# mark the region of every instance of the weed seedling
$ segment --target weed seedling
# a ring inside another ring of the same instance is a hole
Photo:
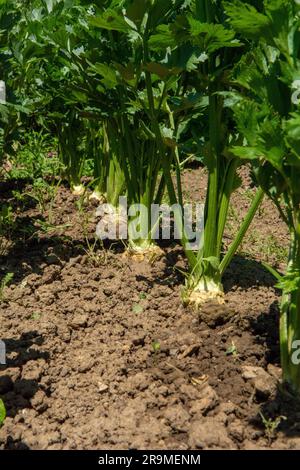
[[[154,355],[154,362],[157,363],[158,359],[158,354],[161,348],[161,346],[159,342],[155,340],[151,344]]]
[[[104,251],[103,243],[102,241],[97,239],[97,240],[91,242],[87,236],[85,239],[86,245],[86,249],[84,246],[83,248],[88,258],[92,265],[97,267],[100,266],[105,265],[107,262],[107,254],[105,250]],[[98,249],[98,245],[100,245],[100,249]]]
[[[39,312],[33,312],[33,314],[31,316],[31,320],[35,320],[36,321],[40,319],[41,317],[41,313]]]
[[[10,239],[11,235],[15,228],[15,222],[13,214],[13,208],[9,205],[5,204],[1,207],[0,212],[0,255],[3,256],[7,248],[7,240]]]
[[[270,445],[272,440],[275,438],[276,432],[279,426],[282,421],[288,419],[284,416],[280,416],[273,420],[271,418],[267,419],[260,411],[259,413],[263,423],[265,430],[265,434],[268,440],[269,445]]]
[[[0,400],[0,428],[3,423],[5,419],[6,415],[6,410],[3,402],[1,398]]]
[[[14,275],[13,273],[7,273],[1,281],[0,284],[0,301],[3,301],[5,297],[4,295],[4,291],[5,289],[11,281],[13,279]]]
[[[37,202],[40,211],[43,216],[48,212],[48,220],[51,225],[53,222],[53,208],[54,204],[61,181],[57,182],[53,181],[50,185],[45,179],[39,178],[33,183],[32,190],[27,194],[31,197]]]
[[[143,313],[143,309],[142,305],[141,305],[138,303],[137,303],[133,305],[132,309],[133,313],[138,314],[139,314]]]
[[[234,342],[232,340],[231,346],[227,348],[226,352],[226,356],[230,356],[237,357],[238,355],[238,351],[236,346]]]

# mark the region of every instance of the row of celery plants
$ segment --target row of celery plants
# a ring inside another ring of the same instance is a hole
[[[94,195],[117,206],[118,196],[125,191],[130,205],[143,204],[149,210],[129,219],[129,250],[146,256],[158,251],[152,240],[152,227],[149,219],[153,202],[160,203],[166,188],[171,204],[179,204],[174,214],[176,223],[182,226],[184,216],[181,183],[180,160],[183,149],[180,138],[192,120],[196,119],[203,161],[208,173],[203,242],[197,251],[190,249],[187,234],[183,231],[181,240],[190,267],[183,296],[185,302],[201,310],[207,300],[224,303],[222,276],[240,245],[263,198],[264,191],[274,201],[291,234],[291,247],[286,276],[276,275],[283,294],[280,332],[284,378],[296,391],[300,389],[299,367],[291,362],[295,343],[299,340],[300,329],[299,218],[299,158],[298,125],[300,120],[295,89],[299,83],[299,4],[288,0],[243,1],[195,0],[111,0],[96,2],[31,0],[20,6],[16,24],[8,34],[4,61],[12,66],[7,79],[30,112],[35,121],[58,136],[59,148],[68,178],[75,192],[81,193],[80,181],[86,156],[92,154],[95,162],[96,185]],[[237,169],[247,161],[252,162],[259,188],[234,241],[224,254],[224,236],[232,193],[241,185]],[[176,185],[172,176],[174,167],[176,171]]]
[[[125,185],[129,205],[142,204],[148,209],[129,221],[130,250],[148,253],[157,249],[152,241],[151,206],[153,202],[160,204],[166,185],[171,203],[183,205],[179,166],[181,149],[178,143],[178,137],[184,122],[201,111],[198,123],[203,143],[202,154],[208,173],[208,189],[206,198],[204,240],[197,253],[189,249],[187,236],[183,232],[182,241],[189,263],[190,271],[184,296],[186,302],[198,307],[209,298],[223,303],[222,275],[240,244],[262,199],[262,190],[258,192],[250,211],[227,254],[222,256],[223,240],[231,194],[241,183],[236,173],[242,161],[229,150],[230,144],[241,137],[231,127],[230,116],[222,95],[230,86],[228,77],[234,64],[238,63],[245,48],[235,37],[234,31],[226,25],[222,3],[209,0],[197,0],[188,2],[180,0],[109,1],[91,6],[75,0],[66,5],[59,0],[49,3],[42,0],[32,0],[24,9],[16,26],[9,35],[9,53],[17,71],[14,83],[27,92],[25,101],[31,108],[36,120],[49,130],[55,130],[59,144],[59,152],[74,192],[80,194],[82,188],[80,184],[86,149],[94,154],[95,174],[98,184],[94,194],[116,204],[118,196]],[[176,191],[170,174],[174,164],[177,168]],[[183,211],[177,209],[175,215],[177,224],[182,225]],[[21,53],[16,53],[17,43],[22,38]],[[111,182],[117,189],[111,197]],[[33,77],[36,87],[32,92]],[[73,22],[77,14],[80,21]]]

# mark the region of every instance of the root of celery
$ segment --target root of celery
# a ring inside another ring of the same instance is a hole
[[[188,286],[184,289],[183,294],[183,301],[185,305],[190,306],[195,310],[200,311],[205,304],[209,303],[213,303],[217,305],[225,305],[225,296],[221,286],[213,281],[204,282],[200,281],[195,287]]]
[[[164,252],[161,248],[154,244],[150,244],[146,243],[143,245],[136,245],[131,242],[124,254],[124,257],[129,258],[133,260],[138,262],[145,261],[149,262],[151,264],[160,259],[164,256]]]
[[[225,301],[225,296],[221,286],[217,284],[211,283],[208,286],[206,282],[205,289],[203,284],[193,288],[186,287],[182,296],[184,305],[189,307],[196,312],[200,321],[206,323],[209,327],[214,328],[219,325],[224,324],[232,319],[236,314],[236,310],[233,305],[228,305]]]
[[[200,292],[194,291],[190,293],[188,300],[188,304],[197,310],[201,309],[202,306],[208,302],[214,302],[219,305],[224,305],[225,303],[225,297],[223,292],[222,291],[214,292]]]
[[[107,202],[106,195],[100,192],[101,191],[94,190],[92,194],[89,196],[89,200],[93,200],[97,201],[101,204],[103,204]]]
[[[79,185],[74,185],[72,188],[72,194],[75,196],[82,196],[84,194],[85,190],[84,186],[81,184]]]

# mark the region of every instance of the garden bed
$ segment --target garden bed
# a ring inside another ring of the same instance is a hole
[[[0,432],[0,448],[5,449],[249,449],[273,448],[300,449],[300,406],[278,391],[279,363],[278,315],[280,295],[274,287],[275,281],[260,262],[265,260],[280,268],[284,259],[288,236],[271,203],[265,200],[238,255],[227,272],[224,281],[228,303],[219,310],[207,305],[207,322],[200,322],[196,314],[183,307],[180,298],[184,276],[185,262],[181,247],[175,243],[162,246],[166,255],[151,265],[124,257],[122,244],[118,243],[104,249],[92,247],[96,221],[93,203],[83,209],[87,217],[82,218],[78,202],[66,187],[60,186],[51,211],[51,224],[41,226],[39,220],[48,221],[49,213],[41,214],[34,204],[16,211],[18,228],[0,261],[1,272],[14,272],[14,279],[4,292],[5,296],[0,306],[0,337],[7,345],[7,366],[0,366],[0,394],[6,406],[8,415]],[[243,186],[233,197],[234,208],[226,234],[229,243],[233,231],[246,211],[254,191],[246,171]],[[184,172],[185,200],[202,201],[207,178],[200,168]],[[12,201],[12,187],[2,187],[1,201]]]

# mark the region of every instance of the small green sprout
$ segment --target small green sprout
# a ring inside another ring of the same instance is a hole
[[[161,346],[159,342],[155,340],[152,343],[152,348],[155,355],[157,355],[161,348]]]
[[[13,279],[14,275],[13,273],[7,273],[1,281],[0,284],[0,301],[3,301],[5,297],[4,295],[4,291],[5,289],[11,281]]]
[[[141,305],[137,303],[133,305],[132,309],[133,313],[138,314],[139,314],[143,313],[143,309],[142,305]]]
[[[278,416],[276,419],[272,420],[271,418],[267,419],[260,411],[259,413],[263,424],[265,428],[265,434],[268,440],[269,444],[271,443],[272,439],[274,439],[277,430],[282,421],[288,419],[284,416]]]
[[[230,356],[231,355],[235,357],[238,355],[238,351],[236,346],[234,342],[232,341],[231,345],[226,351],[226,356]]]
[[[0,428],[3,423],[6,417],[6,411],[5,406],[1,398],[0,400]]]

